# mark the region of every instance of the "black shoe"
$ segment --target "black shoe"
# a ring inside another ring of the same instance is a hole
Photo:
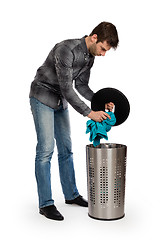
[[[50,219],[55,220],[64,220],[64,218],[57,209],[54,205],[51,205],[46,207],[40,208],[40,209],[39,213]]]
[[[80,206],[87,207],[88,207],[88,203],[80,194],[78,197],[72,200],[65,200],[65,203],[68,204],[76,204]]]

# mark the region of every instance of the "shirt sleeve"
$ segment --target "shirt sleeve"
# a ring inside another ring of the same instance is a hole
[[[88,84],[89,84],[90,73],[90,69],[91,67],[89,68],[84,72],[80,75],[79,76],[79,77],[75,79],[75,87],[80,94],[85,98],[90,101],[91,101],[94,94],[94,93],[90,88]]]
[[[62,94],[65,98],[71,105],[74,109],[84,116],[87,116],[91,111],[91,110],[79,97],[76,93],[73,88],[73,63],[74,57],[72,51],[67,47],[69,46],[59,46],[55,51],[54,57],[55,61],[55,66],[58,79],[58,80]]]

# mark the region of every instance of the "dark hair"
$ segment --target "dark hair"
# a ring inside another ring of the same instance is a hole
[[[118,37],[117,29],[116,28],[112,23],[106,22],[101,22],[99,25],[94,28],[90,35],[91,36],[95,34],[97,34],[97,42],[102,42],[106,41],[107,43],[108,44],[115,49],[117,48],[119,40]]]

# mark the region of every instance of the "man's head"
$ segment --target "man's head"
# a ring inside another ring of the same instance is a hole
[[[90,53],[94,56],[104,56],[106,52],[112,48],[116,49],[118,45],[119,40],[118,38],[118,34],[116,28],[112,23],[106,22],[102,22],[96,27],[95,27],[89,36],[87,40],[87,46],[89,50]]]

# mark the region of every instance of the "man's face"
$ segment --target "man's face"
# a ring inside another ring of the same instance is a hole
[[[107,42],[105,41],[103,42],[93,43],[90,47],[89,49],[90,53],[94,56],[105,56],[106,52],[111,49],[111,46],[107,44]]]

